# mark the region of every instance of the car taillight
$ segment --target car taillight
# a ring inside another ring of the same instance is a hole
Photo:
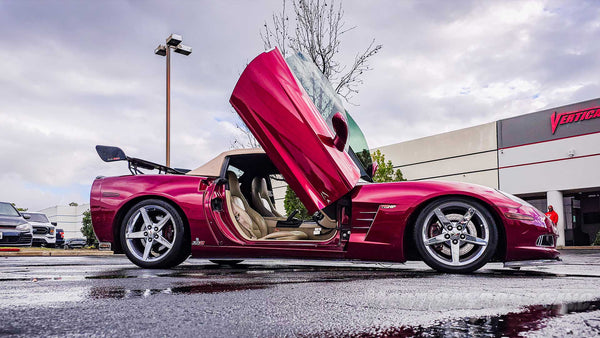
[[[63,240],[64,238],[64,232],[60,232],[60,236]]]

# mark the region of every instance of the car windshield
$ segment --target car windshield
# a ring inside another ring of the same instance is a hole
[[[20,216],[19,212],[10,204],[8,203],[0,203],[0,215],[7,216]]]
[[[313,62],[311,62],[304,54],[298,53],[286,58],[287,64],[314,104],[325,121],[330,130],[334,133],[332,122],[333,115],[340,111],[345,116],[348,126],[349,135],[346,149],[348,153],[360,170],[361,174],[361,178],[367,181],[372,181],[371,173],[372,171],[372,160],[366,140],[363,133],[355,121],[344,107],[339,97],[329,82]]]
[[[45,214],[29,214],[31,218],[29,220],[30,222],[49,223],[49,221]]]

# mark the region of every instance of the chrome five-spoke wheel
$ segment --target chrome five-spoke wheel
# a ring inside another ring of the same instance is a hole
[[[185,230],[182,219],[176,210],[169,204],[160,200],[151,199],[142,201],[131,208],[124,218],[121,229],[121,241],[123,249],[132,262],[139,266],[149,268],[167,268],[182,262],[181,255],[185,255],[183,241]]]
[[[436,201],[425,208],[419,216],[415,227],[414,238],[418,249],[425,262],[433,268],[440,271],[464,273],[476,270],[488,262],[495,251],[497,243],[497,230],[493,218],[487,209],[477,202],[457,197],[458,198],[446,198]]]

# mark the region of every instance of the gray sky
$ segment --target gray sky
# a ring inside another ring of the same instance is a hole
[[[267,1],[25,1],[0,0],[0,34],[3,44],[0,62],[0,199],[34,210],[71,202],[86,203],[94,176],[127,174],[125,163],[102,163],[94,151],[95,144],[119,145],[128,155],[164,163],[165,59],[153,54],[153,49],[171,33],[181,34],[194,53],[187,57],[176,54],[172,56],[172,166],[193,169],[228,148],[236,135],[235,118],[227,101],[243,66],[264,49],[258,30],[282,4],[279,0]],[[389,1],[344,1],[346,26],[357,26],[342,39],[342,61],[351,59],[374,38],[384,47],[369,63],[375,69],[366,75],[360,93],[353,100],[358,106],[347,105],[373,147],[422,137],[548,108],[599,97],[600,2],[588,1]]]

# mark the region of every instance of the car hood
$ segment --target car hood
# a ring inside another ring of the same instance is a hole
[[[43,226],[48,227],[52,227],[53,225],[49,223],[35,222],[33,222],[29,221],[29,223],[33,226],[39,227]]]
[[[346,135],[350,120],[337,95],[321,74],[311,68],[311,63],[301,57],[289,58],[296,72],[297,78],[277,48],[257,56],[246,68],[240,77],[231,96],[230,102],[293,190],[311,213],[333,203],[351,190],[356,185],[363,171],[357,166],[347,143],[334,141],[341,139],[334,130],[338,130],[346,124]],[[319,102],[315,103],[311,96],[316,98]]]
[[[23,224],[28,223],[27,221],[20,217],[14,216],[1,216],[0,214],[0,226],[17,226]]]
[[[359,185],[353,192],[353,200],[358,200],[371,202],[381,204],[403,204],[403,200],[408,196],[412,196],[411,200],[415,200],[417,205],[422,202],[439,196],[456,195],[470,196],[474,198],[481,199],[493,206],[513,208],[516,209],[520,208],[523,204],[511,199],[496,189],[490,187],[469,183],[445,181],[404,181],[402,182],[376,183]]]

